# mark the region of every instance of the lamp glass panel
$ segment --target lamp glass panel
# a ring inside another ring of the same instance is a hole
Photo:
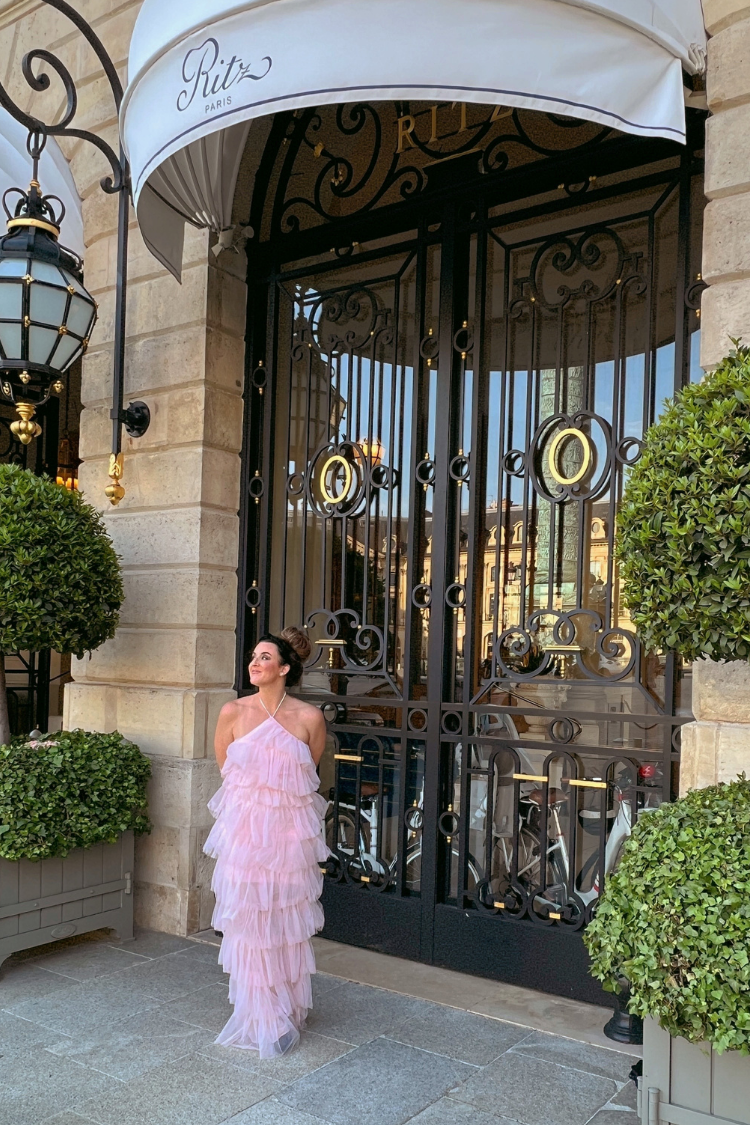
[[[35,280],[45,282],[60,287],[67,285],[66,273],[48,262],[32,260],[30,267],[30,274]]]
[[[24,277],[27,271],[27,261],[24,257],[23,259],[3,259],[0,263],[0,277]]]
[[[75,277],[67,271],[62,270],[67,285],[71,285],[76,291],[80,295],[90,300],[90,296],[87,291]]]
[[[19,323],[14,324],[0,323],[0,346],[6,358],[21,359],[21,346],[22,342],[21,333],[21,327]]]
[[[59,336],[58,332],[32,325],[29,331],[29,361],[34,364],[48,364],[50,354]]]
[[[56,369],[62,371],[66,369],[75,356],[81,349],[81,343],[75,336],[67,335],[61,339],[54,356],[53,365]]]
[[[22,314],[22,309],[23,283],[18,281],[10,282],[0,282],[0,318],[7,319],[16,319],[20,321]]]
[[[71,298],[71,305],[68,316],[67,323],[69,330],[82,338],[86,337],[89,333],[92,321],[92,316],[95,312],[95,308],[90,300],[85,300],[78,296]]]
[[[57,288],[47,285],[33,283],[30,288],[30,317],[32,321],[44,323],[58,327],[64,323],[65,312],[68,296],[66,289]]]

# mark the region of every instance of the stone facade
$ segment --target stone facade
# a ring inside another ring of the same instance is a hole
[[[133,217],[130,227],[125,399],[143,398],[152,410],[152,425],[143,440],[124,439],[126,497],[114,511],[104,498],[111,439],[112,354],[114,330],[117,202],[100,191],[99,180],[109,169],[91,144],[66,144],[65,151],[83,202],[86,284],[99,303],[99,319],[83,369],[80,485],[87,498],[101,509],[122,562],[126,593],[118,635],[86,660],[73,663],[74,682],[66,691],[64,725],[106,731],[117,729],[140,745],[154,763],[149,803],[155,830],[137,843],[136,918],[147,926],[183,934],[210,924],[209,872],[201,850],[210,822],[205,803],[219,783],[212,747],[214,725],[221,705],[234,695],[236,580],[245,315],[244,264],[237,255],[209,255],[209,234],[188,228],[182,286],[146,250]],[[96,57],[63,17],[35,1],[0,5],[0,75],[25,107],[33,96],[21,78],[21,57],[30,46],[42,44],[64,59],[78,85],[80,106],[76,122],[117,145],[116,111]],[[91,22],[114,61],[124,85],[129,41],[140,4],[115,0],[78,0],[76,7]],[[62,95],[54,83],[44,108],[54,110]]]
[[[750,333],[750,157],[746,140],[750,129],[750,5],[739,0],[702,0],[707,28],[711,37],[708,48],[707,95],[711,116],[707,122],[705,188],[708,203],[705,213],[703,257],[703,277],[709,286],[702,299],[702,320],[701,361],[704,368],[713,368],[728,351],[730,335],[747,337]]]
[[[692,789],[734,780],[742,772],[750,773],[750,665],[739,661],[727,663],[702,659],[693,664],[693,712],[696,720],[683,728],[680,785],[681,795]]]
[[[750,339],[750,157],[746,140],[750,132],[750,5],[739,0],[702,0],[709,38],[706,94],[711,115],[707,123],[705,185],[708,202],[705,213],[702,274],[709,287],[702,297],[701,365],[706,369],[714,367],[729,350],[729,336]],[[698,660],[693,669],[693,710],[696,720],[682,729],[681,792],[732,779],[743,770],[750,770],[750,669],[743,663],[723,664]]]
[[[84,367],[80,485],[89,500],[100,507],[123,562],[126,596],[118,637],[73,667],[75,681],[66,691],[65,725],[108,731],[117,728],[138,743],[154,762],[150,804],[155,831],[139,842],[137,864],[137,918],[144,925],[183,934],[209,925],[208,869],[200,850],[210,822],[205,804],[218,782],[212,751],[213,728],[220,705],[233,695],[238,539],[238,515],[245,315],[244,261],[239,256],[209,254],[209,235],[188,228],[182,286],[169,276],[149,254],[131,221],[126,362],[126,398],[145,398],[152,411],[152,425],[143,440],[124,440],[126,499],[113,511],[104,499],[110,443],[111,383],[116,254],[116,201],[100,192],[99,179],[107,170],[104,159],[86,143],[64,147],[84,205],[87,285],[100,303],[100,317]],[[709,369],[726,353],[729,334],[750,338],[750,35],[750,5],[737,0],[704,0],[709,46],[706,188],[707,198],[703,275],[709,286],[703,297],[702,364]],[[34,0],[0,1],[0,76],[25,106],[33,98],[21,79],[21,57],[30,46],[42,44],[64,58],[79,86],[81,124],[117,144],[116,113],[96,58],[63,17]],[[712,675],[705,669],[697,673],[697,722],[685,729],[685,785],[705,785],[750,763],[750,707],[727,716],[723,690],[717,710]],[[93,25],[117,65],[124,85],[128,47],[140,0],[77,0],[76,6]],[[54,83],[36,110],[59,108],[60,90]]]

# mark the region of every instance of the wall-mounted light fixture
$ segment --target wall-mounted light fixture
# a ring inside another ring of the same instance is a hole
[[[51,391],[62,392],[64,374],[85,350],[96,318],[96,303],[83,285],[83,261],[58,243],[65,208],[57,198],[43,196],[38,179],[38,162],[48,136],[63,136],[92,143],[107,159],[113,173],[100,181],[103,192],[119,196],[114,333],[111,480],[105,492],[113,506],[124,497],[121,437],[123,425],[131,437],[142,437],[151,421],[148,405],[139,401],[123,406],[128,224],[131,189],[127,160],[121,147],[118,155],[100,136],[72,125],[78,108],[77,86],[63,61],[43,48],[33,48],[22,60],[23,77],[35,93],[49,89],[49,73],[31,68],[36,61],[52,69],[63,85],[68,103],[59,122],[45,123],[20,109],[0,83],[0,105],[29,131],[28,150],[34,164],[30,189],[10,188],[3,197],[9,230],[0,240],[0,394],[15,405],[19,417],[10,428],[25,445],[42,432],[34,417],[37,407],[48,400]],[[107,77],[118,114],[123,94],[116,68],[92,27],[66,0],[41,0],[67,17],[93,49]],[[15,193],[18,197],[12,211],[7,201]]]

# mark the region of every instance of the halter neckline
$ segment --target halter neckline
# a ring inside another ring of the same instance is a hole
[[[261,703],[269,718],[274,719],[278,711],[286,698],[287,694],[285,691],[279,703],[273,713],[269,711],[259,693],[259,699]]]

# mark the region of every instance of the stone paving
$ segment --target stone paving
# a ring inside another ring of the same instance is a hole
[[[281,1060],[261,1061],[248,1052],[214,1046],[213,1039],[230,1014],[226,983],[213,946],[158,933],[140,932],[132,942],[119,944],[102,937],[58,945],[11,958],[0,970],[0,1125],[368,1125],[637,1125],[634,1084],[628,1077],[633,1060],[625,1054],[322,973],[314,979],[315,1006],[299,1049]]]

